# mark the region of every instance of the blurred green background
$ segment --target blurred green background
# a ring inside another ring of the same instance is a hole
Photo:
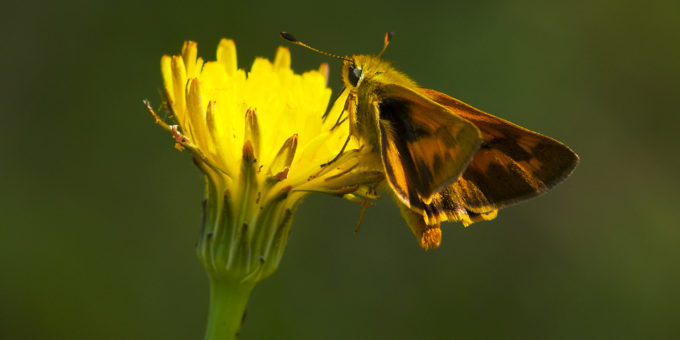
[[[166,133],[155,125],[141,106],[143,97],[159,104],[160,55],[178,53],[183,40],[197,40],[201,57],[212,60],[220,37],[236,39],[240,67],[248,69],[254,56],[272,57],[281,41],[277,32],[285,30],[319,48],[340,54],[377,53],[385,31],[397,32],[385,57],[423,86],[443,91],[482,109],[565,142],[582,157],[574,175],[548,195],[502,211],[496,220],[464,228],[457,224],[445,224],[442,248],[423,252],[389,198],[368,211],[359,234],[353,232],[360,206],[334,197],[310,195],[296,215],[288,248],[278,272],[255,287],[240,339],[471,339],[680,338],[680,231],[678,219],[678,140],[680,84],[680,1],[619,2],[615,1],[558,1],[394,2],[346,1],[268,2],[90,1],[32,2],[4,1],[0,24],[3,38],[1,96],[0,197],[0,339],[202,339],[208,304],[208,282],[192,248],[199,232],[203,181],[187,153],[177,153]],[[338,62],[291,45],[294,68],[299,72],[330,62],[334,89],[339,90]]]

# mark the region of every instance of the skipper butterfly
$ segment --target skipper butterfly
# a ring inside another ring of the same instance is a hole
[[[568,147],[553,139],[493,116],[440,92],[419,87],[415,82],[381,58],[391,39],[392,33],[386,34],[382,51],[377,55],[357,55],[342,57],[315,49],[299,41],[288,33],[282,32],[281,37],[291,42],[343,61],[342,74],[344,90],[348,92],[345,111],[349,119],[350,136],[358,139],[361,146],[370,148],[382,164],[386,180],[404,217],[424,249],[437,248],[441,241],[440,222],[445,221],[461,221],[465,227],[477,221],[494,219],[499,209],[542,194],[562,181],[571,173],[578,161],[578,156]]]

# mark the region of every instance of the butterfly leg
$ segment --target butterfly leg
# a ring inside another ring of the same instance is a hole
[[[366,193],[367,196],[362,199],[361,204],[361,211],[355,229],[355,233],[358,232],[364,217],[366,211],[368,207],[374,205],[372,204],[371,203],[371,199],[376,199],[376,189],[380,183],[376,183],[371,186],[370,187]]]
[[[360,227],[367,209],[371,204],[369,199],[367,198],[365,199],[364,199],[361,205],[361,209],[359,217],[355,227],[355,233],[358,233]]]
[[[348,136],[339,153],[331,160],[321,165],[322,168],[334,162],[338,159],[340,158],[340,157],[344,152],[351,138],[351,136]]]
[[[331,128],[331,131],[335,129],[337,127],[341,125],[349,118],[345,116],[345,112],[350,112],[350,110],[353,104],[353,100],[349,99],[345,102],[345,105],[343,109],[338,116],[338,117],[335,123]]]

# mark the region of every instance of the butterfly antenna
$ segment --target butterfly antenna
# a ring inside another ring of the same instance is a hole
[[[345,56],[345,57],[323,51],[320,50],[312,47],[300,41],[291,34],[287,32],[281,32],[280,34],[281,38],[290,42],[294,44],[302,46],[318,53],[334,58],[349,61],[351,61],[351,58]]]
[[[388,32],[385,34],[384,41],[384,45],[382,49],[378,55],[380,58],[385,51],[388,45],[389,45],[394,34],[394,32]]]

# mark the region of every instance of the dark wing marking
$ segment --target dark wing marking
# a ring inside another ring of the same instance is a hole
[[[578,161],[578,156],[569,148],[560,142],[481,111],[437,91],[422,89],[422,93],[460,117],[462,117],[476,125],[482,133],[483,143],[468,165],[459,182],[451,186],[451,198],[472,212],[479,210],[483,212],[510,205],[543,193],[562,181],[572,172]]]
[[[412,90],[396,84],[385,84],[380,87],[378,94],[381,101],[374,103],[374,109],[378,111],[378,125],[380,137],[381,154],[388,182],[400,200],[413,209],[422,211],[424,205],[430,202],[434,194],[457,180],[461,175],[481,144],[482,137],[477,127],[465,119],[454,114],[445,107]]]

